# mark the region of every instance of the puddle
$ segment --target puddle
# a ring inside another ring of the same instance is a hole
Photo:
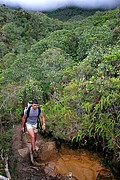
[[[59,152],[56,149],[55,142],[45,142],[45,143],[40,139],[35,143],[38,144],[39,150],[39,154],[37,160],[38,165],[45,165],[44,172],[45,170],[45,173],[53,177],[57,177],[55,176],[59,174],[62,175],[65,179],[74,180],[98,180],[102,179],[106,180],[107,179],[114,180],[113,176],[110,170],[103,165],[101,160],[99,156],[95,153],[79,149],[80,150],[74,150],[70,149],[70,147],[63,145],[62,146]],[[71,179],[70,177],[70,172],[72,177]]]
[[[56,163],[55,168],[57,173],[63,175],[67,177],[69,177],[69,174],[71,171],[72,175],[72,179],[81,180],[96,180],[98,175],[101,170],[105,169],[107,170],[101,163],[101,161],[99,157],[95,154],[91,154],[90,152],[86,151],[79,151],[72,150],[67,147],[62,146],[59,157]]]

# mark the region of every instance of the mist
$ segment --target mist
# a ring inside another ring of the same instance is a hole
[[[0,0],[0,4],[2,5],[3,4],[9,7],[16,8],[21,8],[25,10],[40,11],[51,11],[56,10],[60,8],[72,7],[76,7],[86,9],[113,9],[119,6],[120,6],[120,0]]]

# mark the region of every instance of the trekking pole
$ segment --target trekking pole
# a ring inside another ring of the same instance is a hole
[[[25,124],[24,127],[24,133],[21,129],[21,135],[20,133],[21,139],[22,142],[23,140],[23,135],[25,132]]]
[[[38,118],[37,123],[37,128],[40,133],[42,130],[42,126],[40,118]]]
[[[21,141],[23,141],[23,132],[21,130],[21,136],[20,134],[21,138]]]

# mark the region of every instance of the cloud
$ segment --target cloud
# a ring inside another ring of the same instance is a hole
[[[120,0],[0,0],[0,4],[5,4],[7,6],[15,8],[19,7],[26,10],[41,11],[48,11],[55,10],[59,8],[71,7],[75,7],[87,9],[99,9],[97,8],[106,9],[112,9],[117,7],[120,6]]]

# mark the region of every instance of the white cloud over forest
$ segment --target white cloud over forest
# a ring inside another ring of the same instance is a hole
[[[23,9],[37,11],[46,11],[55,10],[59,8],[71,7],[75,7],[89,9],[99,9],[97,8],[106,9],[112,9],[118,7],[116,6],[120,6],[120,0],[0,0],[0,4],[6,4],[4,5],[16,8],[14,7],[19,7]]]

